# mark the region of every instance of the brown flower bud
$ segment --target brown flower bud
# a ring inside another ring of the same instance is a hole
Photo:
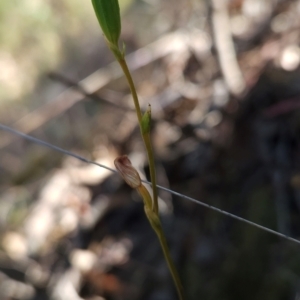
[[[119,157],[115,159],[114,163],[116,168],[122,177],[129,186],[135,189],[141,186],[141,180],[138,172],[137,171],[132,165],[129,159],[126,155]]]

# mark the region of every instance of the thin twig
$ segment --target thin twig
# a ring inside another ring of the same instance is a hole
[[[213,206],[206,203],[200,201],[196,199],[182,194],[164,187],[157,185],[157,188],[161,189],[181,198],[185,199],[212,210],[252,226],[277,236],[295,243],[300,244],[300,240],[298,240],[287,235],[283,234],[271,229],[248,220]],[[13,134],[40,145],[51,149],[72,157],[73,157],[86,163],[92,164],[106,169],[114,173],[118,172],[114,169],[110,168],[106,166],[85,158],[81,156],[61,148],[41,140],[31,136],[23,133],[10,127],[0,124],[0,129]],[[145,183],[151,185],[151,183],[145,180],[141,181]]]

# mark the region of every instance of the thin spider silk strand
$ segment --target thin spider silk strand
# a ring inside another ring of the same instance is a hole
[[[166,191],[176,196],[207,208],[234,219],[272,234],[295,243],[300,244],[300,241],[287,235],[281,233],[266,227],[258,224],[246,219],[233,214],[208,204],[200,201],[196,199],[182,194],[159,185],[156,186],[160,189]],[[88,159],[64,149],[56,146],[52,144],[39,139],[21,132],[8,126],[4,125],[0,123],[0,129],[2,130],[21,137],[27,140],[37,144],[51,149],[64,154],[75,158],[86,163],[95,165],[110,171],[117,174],[117,170],[111,168],[104,165]],[[151,185],[151,183],[145,180],[141,180],[145,183]]]

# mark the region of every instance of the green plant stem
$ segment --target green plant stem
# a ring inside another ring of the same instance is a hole
[[[127,65],[125,58],[123,57],[116,56],[117,59],[124,73],[129,85],[133,99],[138,120],[141,132],[147,153],[151,179],[153,195],[153,209],[158,215],[158,197],[156,183],[156,177],[154,157],[152,147],[151,145],[150,134],[148,133],[143,134],[142,127],[142,115],[138,98],[134,83],[130,72]]]
[[[152,185],[153,197],[153,201],[147,189],[141,184],[137,189],[143,198],[145,206],[145,212],[150,223],[158,238],[162,248],[164,256],[166,261],[175,285],[180,300],[184,300],[183,294],[183,290],[180,279],[174,264],[172,260],[165,236],[163,231],[159,217],[158,200],[157,193],[155,168],[154,157],[151,142],[150,133],[148,132],[144,133],[142,126],[142,115],[138,98],[134,83],[130,72],[127,65],[126,61],[124,57],[119,50],[115,54],[115,55],[125,75],[129,85],[133,99],[141,133],[145,146],[147,153],[149,165],[151,181]]]
[[[160,231],[155,230],[156,233],[160,242],[164,254],[165,260],[166,260],[171,274],[176,287],[177,292],[180,300],[183,300],[184,298],[183,294],[183,290],[180,279],[175,266],[172,259],[170,255],[170,253],[165,236],[161,229]]]
[[[171,257],[170,253],[164,233],[161,224],[159,217],[156,213],[151,210],[151,206],[150,209],[147,204],[148,202],[146,193],[139,188],[139,192],[140,192],[144,199],[145,207],[144,205],[145,211],[145,212],[150,223],[158,238],[162,248],[165,259],[167,261],[168,267],[173,279],[180,300],[184,300],[183,291],[182,285],[178,274],[175,266]]]
[[[157,214],[159,213],[158,202],[157,190],[156,183],[156,178],[155,165],[153,151],[150,136],[149,132],[148,134],[146,133],[147,134],[143,134],[143,138],[147,151],[148,158],[149,164],[150,174],[152,187],[153,197],[153,204],[152,208],[155,213]]]

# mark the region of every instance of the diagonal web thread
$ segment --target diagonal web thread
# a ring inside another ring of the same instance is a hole
[[[183,199],[187,200],[217,212],[239,221],[260,229],[267,232],[280,237],[287,240],[300,244],[300,240],[298,240],[289,236],[276,231],[266,227],[258,224],[251,221],[228,212],[200,201],[196,199],[182,194],[159,185],[157,185],[158,188],[168,192]],[[7,126],[0,123],[0,129],[15,135],[17,135],[27,140],[37,144],[51,149],[64,154],[75,158],[86,163],[95,165],[108,170],[112,172],[117,173],[117,171],[104,165],[88,159],[76,154],[66,150],[34,137],[23,133],[19,131]],[[141,180],[145,183],[151,185],[151,183],[145,180]]]

